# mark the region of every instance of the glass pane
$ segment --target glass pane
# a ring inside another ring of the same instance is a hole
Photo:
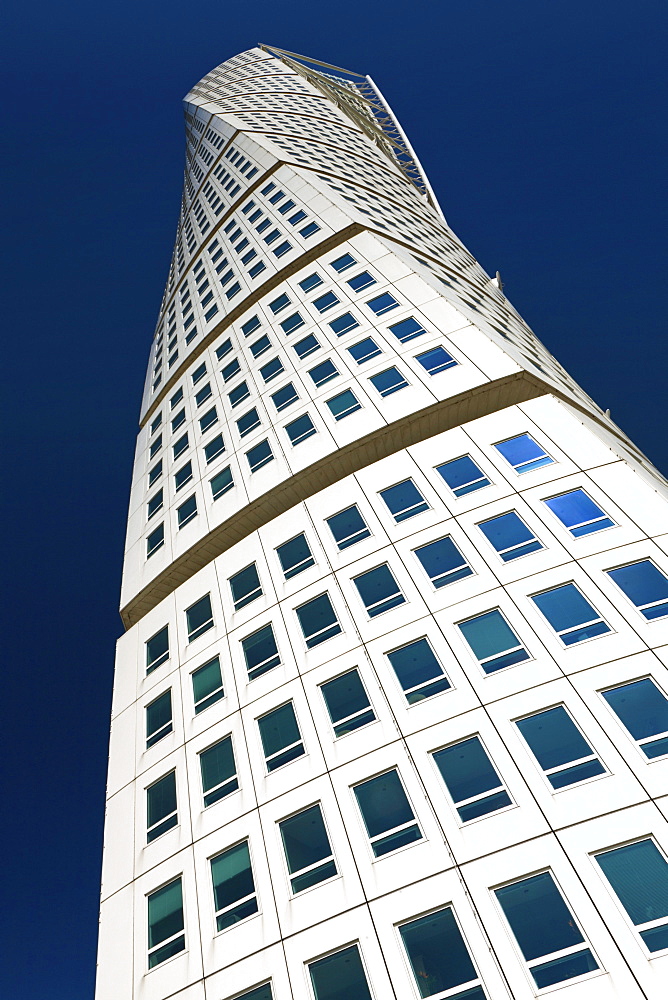
[[[236,772],[231,736],[228,736],[200,754],[200,764],[203,788],[205,792],[234,776]]]
[[[450,537],[446,537],[430,543],[415,550],[415,554],[436,588],[440,588],[472,574],[472,570],[466,563],[462,555]]]
[[[321,688],[331,721],[335,723],[342,719],[368,708],[370,704],[357,670],[354,669],[322,685]]]
[[[353,946],[310,964],[309,968],[315,1000],[372,1000],[357,946]]]
[[[369,530],[357,507],[355,505],[327,519],[327,523],[338,546],[342,550],[372,534]]]
[[[276,550],[286,579],[290,579],[296,575],[314,564],[314,560],[304,534],[303,533],[280,546]]]
[[[632,602],[638,607],[656,601],[668,599],[668,580],[661,571],[648,560],[636,563],[613,570],[608,571],[608,574]]]
[[[156,825],[160,820],[174,812],[177,807],[175,771],[172,771],[147,789],[147,829]]]
[[[628,914],[633,923],[637,925],[668,916],[668,863],[652,840],[645,840],[595,856],[596,859]]]
[[[184,929],[181,878],[179,878],[148,896],[148,944],[151,949],[164,940]]]
[[[433,756],[443,779],[455,803],[468,799],[501,786],[501,782],[479,738],[476,736],[434,753]]]
[[[384,490],[380,491],[380,495],[388,508],[394,516],[397,523],[430,509],[424,498],[412,480],[408,479]]]
[[[539,965],[532,967],[531,972],[536,984],[539,989],[585,974],[599,968],[588,948],[573,954],[567,955]]]
[[[539,460],[547,459],[547,462],[541,460],[540,464],[547,464],[552,462],[541,447],[526,433],[495,445],[496,448],[515,469],[530,462],[533,467],[538,467],[534,464]]]
[[[388,566],[383,565],[354,579],[355,585],[370,617],[374,617],[405,602],[405,598],[400,592],[397,584]]]
[[[405,691],[434,678],[443,676],[443,671],[427,639],[422,638],[399,649],[387,654],[390,662],[397,676],[402,687]],[[447,681],[445,687],[450,687]]]
[[[438,466],[436,469],[457,497],[489,485],[489,481],[470,457],[467,455]]]
[[[307,647],[310,648],[341,632],[341,627],[338,622],[328,594],[324,594],[295,609],[306,641]]]
[[[288,424],[285,428],[292,445],[295,446],[316,433],[316,429],[309,415],[305,414]]]
[[[499,610],[493,610],[468,621],[459,624],[460,629],[477,658],[481,661],[519,645],[519,641]]]
[[[578,489],[543,501],[546,505],[558,518],[568,528],[598,519],[604,516],[604,512],[599,508],[583,490]],[[602,526],[606,526],[613,523],[607,518],[608,524],[604,525],[599,524],[590,526],[591,530],[597,530]]]
[[[293,874],[322,860],[330,857],[332,853],[326,830],[319,805],[314,806],[284,821],[279,824],[287,861],[289,872]]]
[[[481,523],[479,527],[494,549],[499,553],[504,553],[502,558],[506,559],[521,556],[542,547],[532,533],[515,512],[508,513]],[[514,551],[505,553],[506,549],[511,549]]]
[[[253,679],[280,663],[276,642],[271,624],[268,624],[256,632],[242,640],[242,646],[250,679]]]
[[[415,818],[397,772],[393,770],[354,787],[354,790],[369,836],[373,837],[410,821]]]
[[[167,625],[146,642],[146,663],[149,672],[167,659],[169,655],[169,635],[168,626]]]
[[[229,581],[234,601],[235,610],[239,610],[257,598],[262,595],[262,591],[255,562],[232,577]]]
[[[146,734],[147,738],[160,730],[172,721],[172,711],[171,688],[146,707]]]
[[[351,346],[348,351],[359,365],[382,352],[371,338],[367,338]]]
[[[300,740],[300,735],[292,703],[289,703],[257,720],[265,756],[268,757],[286,747]]]
[[[189,641],[200,635],[210,627],[212,627],[212,611],[210,597],[208,594],[186,610],[186,615]]]
[[[580,943],[584,940],[550,873],[546,872],[496,890],[496,895],[526,960],[531,960]]]
[[[421,997],[425,998],[476,979],[476,972],[451,908],[446,908],[402,926],[400,931]]]
[[[424,328],[412,316],[400,322],[390,325],[389,329],[399,340],[400,342],[405,343],[424,333]],[[373,307],[372,303],[368,303]]]
[[[326,401],[327,405],[335,419],[337,421],[349,415],[357,410],[361,409],[361,405],[351,390],[345,390],[344,392]]]
[[[215,907],[216,911],[220,910],[249,895],[255,891],[247,841],[243,842],[211,860]]]
[[[268,982],[267,984],[256,988],[235,999],[238,1000],[273,1000],[271,985]]]
[[[668,700],[651,679],[645,678],[602,693],[605,699],[632,735],[637,740],[663,733],[668,731]]]
[[[654,952],[668,948],[668,925],[663,925],[641,932],[640,936],[650,952]]]
[[[272,395],[271,398],[278,412],[279,411],[285,408],[293,402],[299,399],[298,395],[291,382]]]
[[[194,700],[196,705],[196,712],[201,709],[198,708],[199,703],[206,699],[215,692],[222,688],[222,678],[219,658],[216,657],[200,668],[193,673],[192,678]],[[223,697],[223,693],[221,689],[219,697]]]
[[[579,591],[574,584],[570,583],[538,595],[534,596],[533,600],[547,619],[551,626],[558,632],[599,618],[600,616]]]
[[[542,768],[546,770],[590,755],[592,750],[562,705],[516,722],[518,728],[527,742]]]

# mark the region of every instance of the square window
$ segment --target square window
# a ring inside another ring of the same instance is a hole
[[[330,322],[329,325],[333,332],[338,336],[342,336],[346,333],[358,327],[359,323],[351,313],[347,312]]]
[[[603,697],[649,760],[668,754],[668,699],[651,678],[642,678],[601,693]]]
[[[328,594],[325,593],[309,601],[295,609],[300,626],[308,649],[312,648],[342,632],[342,629],[335,612]]]
[[[292,383],[289,383],[270,396],[278,412],[300,399]]]
[[[490,482],[470,457],[466,455],[443,464],[436,467],[436,469],[456,497],[460,497],[489,485]]]
[[[147,797],[147,844],[151,842],[178,824],[175,770],[161,778],[146,789]]]
[[[479,737],[474,736],[436,752],[432,755],[455,806],[460,819],[464,823],[481,817],[513,804],[490,759]]]
[[[220,433],[203,448],[207,464],[211,462],[225,451],[224,441]]]
[[[536,443],[530,435],[525,433],[499,443],[494,446],[515,471],[519,475],[553,463],[553,459]]]
[[[321,690],[334,732],[336,738],[343,736],[375,721],[375,715],[357,669],[355,668],[321,685]]]
[[[605,769],[563,706],[558,706],[521,719],[515,723],[545,774],[553,789],[557,790],[600,774],[605,774]]]
[[[319,960],[309,963],[309,971],[315,1000],[339,1000],[343,997],[347,997],[351,1000],[372,1000],[357,944],[351,946]]]
[[[241,641],[242,648],[248,673],[249,680],[253,680],[280,664],[280,657],[271,623],[267,624]]]
[[[145,643],[146,649],[146,674],[149,674],[169,658],[169,630],[167,625],[162,628]]]
[[[165,537],[164,526],[164,522],[159,525],[147,536],[146,543],[146,557],[149,558],[164,545]]]
[[[252,408],[235,421],[241,438],[245,436],[261,425],[261,422],[257,410]]]
[[[508,562],[542,549],[542,545],[517,514],[512,511],[487,520],[478,525],[481,531],[504,562]]]
[[[320,313],[323,313],[339,303],[340,301],[334,292],[330,291],[313,300],[313,304]]]
[[[337,273],[340,273],[358,262],[348,253],[347,253],[331,262],[330,265]]]
[[[323,280],[318,273],[313,273],[304,279],[298,282],[300,288],[306,293],[312,290],[322,284]]]
[[[177,509],[177,513],[178,529],[182,528],[197,516],[197,507],[196,494],[194,494],[181,505]]]
[[[304,533],[300,533],[292,539],[277,547],[276,550],[286,581],[314,565],[315,561],[313,557]]]
[[[214,626],[210,596],[211,595],[207,594],[192,605],[185,611],[187,627],[188,642],[192,642]]]
[[[443,347],[439,346],[416,356],[415,359],[425,370],[431,377],[456,365],[457,363]]]
[[[300,313],[296,312],[279,324],[286,335],[290,334],[304,325],[304,321]]]
[[[389,293],[384,293],[370,300],[366,303],[373,312],[379,316],[399,306],[399,304],[395,298]]]
[[[431,509],[411,478],[399,483],[380,491],[380,496],[393,516],[396,523],[400,523],[405,520]]]
[[[349,347],[348,351],[357,363],[361,364],[382,353],[380,349],[370,337],[365,339]]]
[[[450,537],[447,536],[413,550],[436,590],[473,574],[472,570]]]
[[[421,997],[448,996],[455,1000],[486,1000],[472,961],[451,907],[447,907],[402,925],[399,929],[403,944],[406,950],[415,981]],[[458,988],[456,995],[450,991]]]
[[[239,788],[231,736],[227,736],[199,754],[204,806],[205,808],[219,801]]]
[[[294,345],[294,349],[298,356],[302,360],[320,348],[320,344],[314,335],[311,334]]]
[[[294,894],[337,875],[337,871],[320,806],[317,804],[279,823],[279,827],[290,878],[290,886]]]
[[[265,439],[246,453],[246,456],[251,472],[255,472],[266,465],[274,459],[268,440]]]
[[[648,558],[616,569],[608,570],[607,574],[631,602],[649,622],[668,615],[668,579]]]
[[[314,425],[309,415],[304,414],[284,427],[293,447],[304,441],[317,433]]]
[[[405,603],[406,599],[400,589],[388,565],[384,564],[354,578],[353,581],[370,618],[373,618]]]
[[[577,538],[616,525],[605,513],[582,489],[577,489],[542,501],[570,532],[573,537]]]
[[[568,646],[610,632],[610,628],[581,593],[574,583],[568,583],[532,597],[533,601],[564,644]]]
[[[240,610],[248,604],[260,597],[263,593],[258,574],[256,564],[252,563],[241,571],[230,578],[229,582],[236,611]]]
[[[258,912],[258,906],[247,840],[227,850],[211,860],[211,868],[217,931],[221,931]]]
[[[340,375],[338,370],[330,359],[325,360],[307,372],[317,388]]]
[[[404,377],[394,366],[388,369],[371,377],[370,380],[382,397],[385,397],[408,386],[408,382]]]
[[[266,763],[267,771],[270,772],[296,759],[305,753],[292,702],[288,702],[282,706],[263,716],[257,720]]]
[[[146,748],[149,749],[163,738],[173,732],[172,706],[171,689],[168,689],[146,706],[145,714],[146,718]]]
[[[347,284],[357,293],[370,286],[376,283],[376,279],[371,276],[368,271],[364,271],[348,280]]]
[[[348,389],[334,397],[330,398],[326,403],[332,415],[336,421],[343,419],[354,412],[363,408],[352,391]]]
[[[355,786],[353,790],[370,840],[372,850],[375,857],[380,857],[399,848],[417,842],[423,838],[397,771],[394,769]]]
[[[181,876],[147,896],[148,913],[148,967],[151,969],[185,949],[184,921],[182,889]]]
[[[326,522],[340,551],[371,535],[370,531],[356,505],[354,505],[326,519]]]
[[[431,696],[450,689],[450,683],[428,640],[423,637],[386,654],[400,684],[409,705],[417,703]]]
[[[460,623],[458,626],[467,643],[478,660],[484,672],[488,674],[529,659],[529,655],[526,651],[500,611],[496,609]]]
[[[197,715],[224,697],[224,690],[219,656],[212,659],[195,670],[192,674],[192,683],[195,715]]]

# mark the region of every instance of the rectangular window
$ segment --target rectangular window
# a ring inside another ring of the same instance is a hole
[[[357,293],[370,286],[376,283],[376,280],[366,271],[364,271],[353,277],[347,281],[347,284]]]
[[[289,335],[304,325],[304,321],[300,313],[296,312],[280,323],[281,328],[286,335]]]
[[[405,520],[430,509],[428,504],[414,483],[412,479],[408,479],[382,490],[378,493],[393,516],[396,523],[400,523]]]
[[[460,623],[458,626],[470,648],[478,660],[484,672],[488,674],[528,659],[529,655],[505,619],[500,610],[496,609]]]
[[[646,619],[651,621],[668,615],[668,579],[648,558],[613,570],[608,570],[607,574]]]
[[[149,489],[155,484],[162,474],[163,470],[163,464],[161,459],[149,470],[148,479],[148,485]]]
[[[270,670],[279,665],[281,661],[274,634],[272,624],[267,624],[257,631],[243,639],[241,643],[247,669],[249,680],[253,680]]]
[[[390,332],[402,343],[406,343],[426,333],[424,328],[413,316],[394,324],[389,327]]]
[[[348,253],[347,253],[331,262],[330,265],[337,273],[340,273],[358,262]]]
[[[436,469],[456,497],[460,497],[489,485],[490,482],[470,457],[466,455],[436,467]]]
[[[173,448],[173,458],[176,459],[188,448],[189,442],[188,433],[186,433],[174,443]]]
[[[329,325],[336,336],[342,336],[346,333],[358,327],[359,323],[351,313],[347,312],[330,322]]]
[[[439,661],[433,651],[427,639],[423,637],[386,654],[395,673],[409,704],[414,704],[450,688],[450,684]]]
[[[538,990],[585,974],[598,969],[598,964],[586,943],[550,872],[543,872],[496,890],[495,895],[508,922]]]
[[[174,475],[175,490],[178,491],[193,478],[191,461],[187,461]]]
[[[357,669],[353,669],[321,685],[321,690],[333,728],[335,737],[341,737],[373,722],[376,718],[361,680]]]
[[[456,1000],[485,1000],[485,995],[451,907],[447,907],[403,925],[399,929],[403,944],[407,953],[417,988],[421,998],[436,996]]]
[[[296,225],[302,221],[306,218],[306,214],[303,210],[299,210],[299,211],[290,217],[288,221],[289,221],[292,226]]]
[[[277,357],[260,368],[260,374],[266,384],[284,371],[284,367],[280,359]]]
[[[182,881],[180,875],[178,878],[147,896],[148,914],[148,966],[150,970],[185,949],[184,918],[183,910]]]
[[[668,699],[651,678],[643,678],[603,692],[602,696],[618,717],[647,758],[651,760],[668,754]]]
[[[235,296],[241,289],[241,285],[237,280],[226,292],[226,297],[228,300]],[[217,306],[216,309],[217,312]]]
[[[340,551],[372,535],[356,505],[354,505],[326,519],[327,524]]]
[[[253,989],[236,998],[236,1000],[273,1000],[273,995],[270,982],[266,984]]]
[[[214,406],[201,417],[199,421],[200,426],[200,430],[203,434],[218,421],[218,417],[216,407]]]
[[[422,839],[422,835],[397,771],[394,769],[355,786],[353,790],[370,840],[372,850],[375,857],[380,857],[399,848]]]
[[[204,387],[195,394],[195,399],[197,407],[201,406],[205,401],[211,397],[212,393],[211,386],[209,382]]]
[[[306,239],[321,229],[315,222],[311,222],[305,227],[300,231],[300,235]]]
[[[266,763],[267,771],[271,772],[305,754],[305,752],[292,702],[291,701],[258,719],[258,725]]]
[[[416,356],[415,359],[425,370],[431,377],[458,364],[447,351],[442,347],[438,346]]]
[[[351,1000],[372,1000],[357,944],[344,949],[308,965],[315,1000],[340,1000],[345,997]]]
[[[162,424],[162,413],[158,413],[151,423],[151,427],[150,432],[152,436]]]
[[[650,953],[657,952],[668,948],[668,862],[654,842],[648,838],[641,841],[595,855],[596,860]]]
[[[198,512],[197,507],[196,494],[193,494],[190,498],[177,508],[177,512],[178,528],[180,529],[196,517]]]
[[[241,325],[241,329],[245,337],[249,336],[256,330],[260,327],[261,323],[257,315],[255,315],[247,321]]]
[[[342,629],[335,612],[328,594],[325,593],[296,608],[296,613],[308,650],[340,633]]]
[[[227,338],[216,350],[216,355],[219,362],[232,350],[232,342],[230,338]]]
[[[211,867],[217,931],[221,931],[258,912],[258,906],[248,846],[249,842],[245,841],[211,859]]]
[[[450,537],[447,536],[413,550],[436,590],[474,574]]]
[[[241,438],[250,433],[256,428],[260,426],[261,422],[256,408],[252,408],[235,421]]]
[[[269,303],[269,307],[274,315],[277,314],[289,305],[291,301],[287,294],[283,293],[276,299]]]
[[[279,823],[279,826],[289,873],[292,892],[298,893],[338,874],[320,807],[317,804]]]
[[[236,407],[238,405],[244,400],[250,396],[250,390],[246,381],[244,380],[227,394],[232,408]]]
[[[147,843],[151,842],[164,833],[176,826],[178,822],[175,771],[172,771],[147,788]]]
[[[370,380],[381,396],[385,397],[408,386],[409,382],[404,377],[394,366],[388,369],[371,377]]]
[[[286,408],[294,402],[300,399],[292,383],[289,383],[270,396],[278,413]]]
[[[170,398],[170,409],[173,410],[182,400],[184,395],[183,388],[179,388],[174,395]]]
[[[316,387],[320,387],[341,374],[330,359],[325,360],[308,371],[309,375]]]
[[[239,788],[231,736],[227,736],[199,754],[202,783],[204,807],[208,807],[235,791]]]
[[[503,561],[508,562],[544,548],[514,510],[483,522],[477,525]]]
[[[294,349],[300,359],[302,360],[320,348],[320,344],[314,335],[310,334],[305,338],[294,345]]]
[[[169,628],[167,624],[156,633],[145,643],[146,649],[146,673],[147,675],[158,667],[169,658]]]
[[[193,371],[191,376],[193,385],[195,385],[199,381],[206,375],[207,371],[207,367],[205,362],[203,362]]]
[[[542,501],[571,533],[576,538],[607,528],[615,526],[615,524],[581,488]]]
[[[518,474],[522,474],[553,463],[553,459],[533,440],[530,435],[525,433],[499,443],[494,446]]]
[[[256,359],[272,347],[271,342],[267,335],[264,335],[249,346],[254,359]]]
[[[256,564],[252,563],[241,571],[229,578],[229,582],[234,604],[235,611],[240,610],[251,602],[260,597],[263,593],[258,574]]]
[[[353,579],[355,585],[370,618],[375,617],[405,603],[406,600],[399,587],[388,565],[384,564]]]
[[[277,547],[276,550],[286,581],[292,578],[315,564],[314,560],[304,533],[300,533],[292,539]]]
[[[433,753],[434,760],[463,823],[489,814],[513,804],[479,737],[474,736]]]
[[[192,605],[186,611],[186,618],[188,638],[189,643],[193,641],[214,626],[210,596],[211,595],[207,594]]]
[[[171,689],[168,689],[146,706],[146,749],[151,747],[173,731]]]
[[[295,206],[295,202],[289,199],[285,202],[278,208],[278,212],[283,215],[289,211]]]
[[[373,312],[379,316],[399,306],[399,304],[395,298],[389,293],[384,293],[370,300],[366,303]]]
[[[574,583],[568,583],[561,586],[533,596],[532,599],[545,618],[566,646],[610,632],[610,628],[584,597]]]
[[[306,294],[323,283],[323,280],[318,273],[313,273],[302,280],[298,282],[299,286]]]
[[[556,790],[604,773],[605,769],[563,706],[558,706],[517,721],[516,725],[544,772],[552,787]]]
[[[240,365],[239,360],[235,359],[221,370],[221,374],[225,382],[230,381],[240,370]]]
[[[164,522],[159,525],[147,536],[146,543],[146,557],[149,558],[164,545],[165,537],[164,526]]]
[[[193,672],[192,679],[194,706],[195,715],[197,715],[224,697],[224,691],[219,657],[216,656]]]
[[[359,366],[374,357],[382,353],[381,350],[371,338],[365,338],[365,339],[349,347],[348,351]]]
[[[317,433],[316,429],[309,415],[304,414],[284,427],[293,447],[297,445]]]
[[[245,453],[251,472],[255,472],[272,461],[274,457],[269,443],[266,439]]]
[[[155,456],[162,446],[162,433],[153,442],[150,447],[149,459],[152,460]]]
[[[215,476],[210,482],[212,497],[214,501],[218,499],[234,486],[233,478],[230,467],[228,466]]]
[[[220,455],[224,453],[225,449],[223,437],[219,434],[206,444],[203,450],[207,465]]]
[[[361,409],[361,405],[351,390],[348,389],[325,402],[336,421],[343,419],[354,412]]]

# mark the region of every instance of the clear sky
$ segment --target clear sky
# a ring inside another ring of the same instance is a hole
[[[490,273],[500,269],[510,300],[566,368],[665,473],[668,469],[666,426],[666,126],[668,9],[664,0],[557,0],[409,0],[340,0],[336,3],[202,0],[191,6],[169,0],[65,0],[17,4],[2,28],[3,218],[4,420],[4,659],[2,675],[3,875],[1,997],[10,1000],[90,1000],[93,990],[108,728],[122,551],[136,423],[147,356],[172,249],[184,167],[181,97],[212,67],[260,40],[371,75],[393,107],[424,165],[450,224]]]

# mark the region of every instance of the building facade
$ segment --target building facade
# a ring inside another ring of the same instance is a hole
[[[668,496],[665,480],[547,351],[448,226],[409,142],[371,79],[261,46],[213,69],[185,98],[187,168],[176,243],[147,371],[132,486],[122,593],[125,632],[118,645],[111,731],[96,1000],[501,1000],[533,998],[559,989],[564,1000],[665,999],[668,992]]]

